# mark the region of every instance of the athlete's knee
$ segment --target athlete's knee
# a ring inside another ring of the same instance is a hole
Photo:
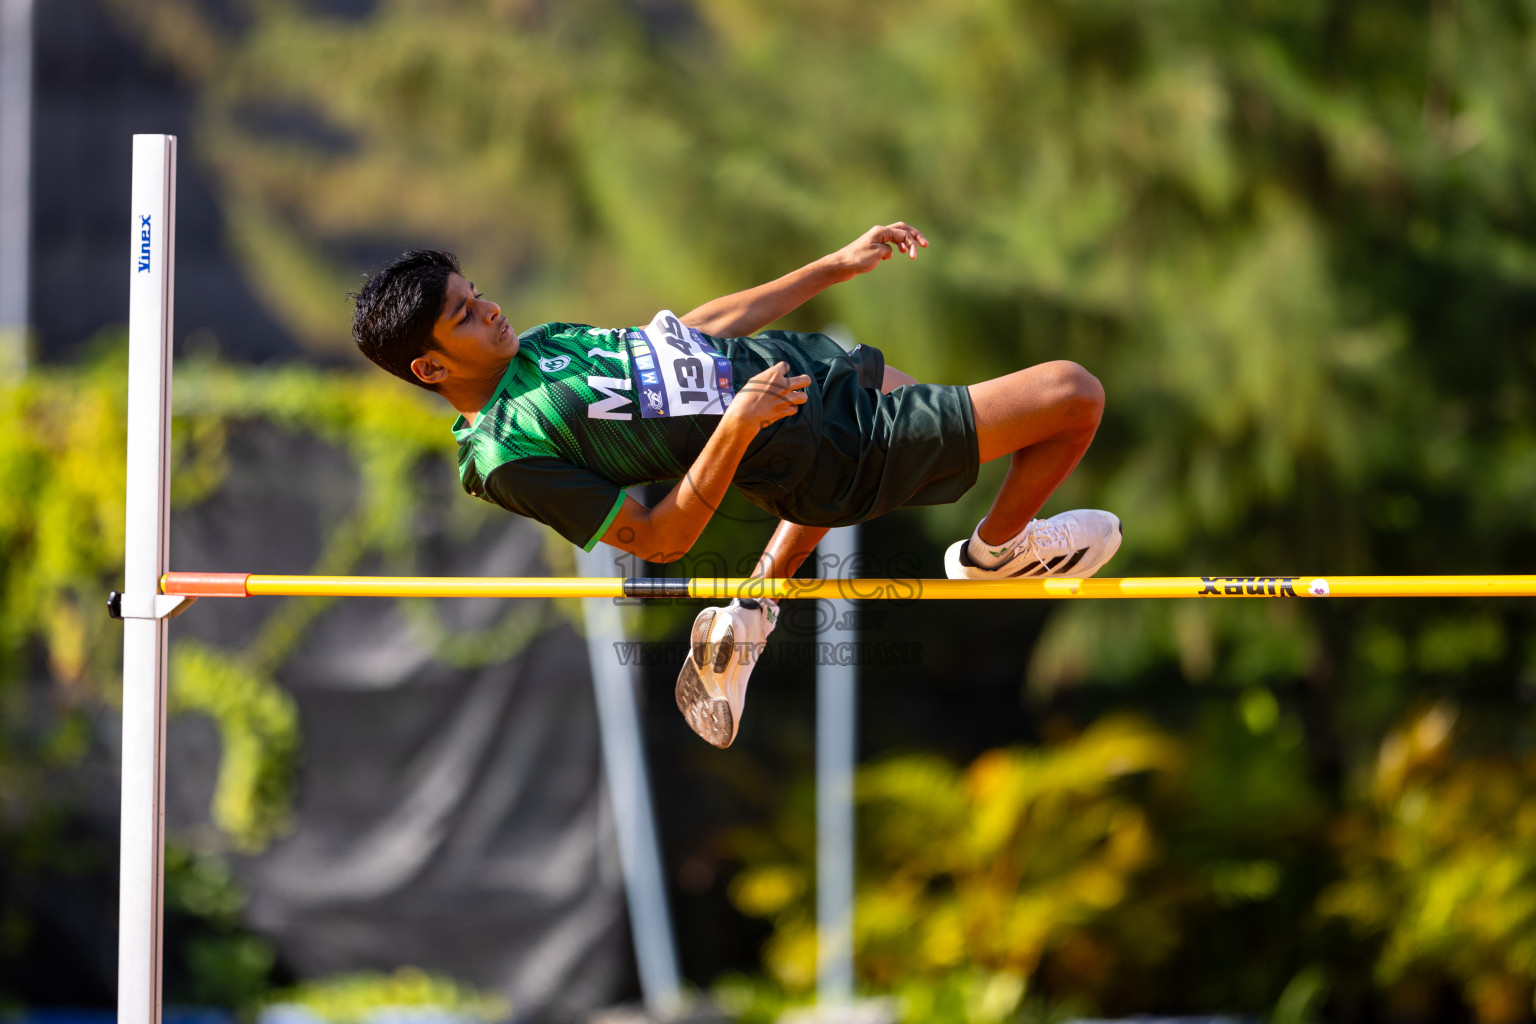
[[[1102,415],[1105,401],[1105,392],[1099,380],[1081,365],[1069,360],[1060,360],[1045,364],[1040,368],[1046,372],[1045,386],[1050,390],[1053,405],[1066,415],[1075,427],[1096,428]]]

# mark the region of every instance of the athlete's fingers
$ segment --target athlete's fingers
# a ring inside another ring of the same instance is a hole
[[[789,376],[787,362],[782,361],[755,375],[741,390],[742,397],[757,391],[781,400],[781,404],[774,408],[774,418],[791,415],[798,411],[798,406],[807,400],[806,388],[812,380],[809,374]]]
[[[873,231],[871,240],[880,243],[893,243],[899,252],[906,254],[915,260],[917,247],[927,245],[927,240],[919,231],[905,222],[898,222],[888,225],[878,226]],[[882,254],[881,259],[891,258],[889,254]]]
[[[808,393],[804,390],[782,389],[775,389],[775,395],[784,401],[796,404],[801,404],[807,400]]]
[[[881,240],[888,241],[900,240],[905,241],[923,238],[922,233],[916,228],[905,222],[896,222],[882,228],[880,234]]]
[[[742,390],[743,394],[753,391],[760,391],[772,394],[783,394],[808,385],[810,378],[807,374],[791,377],[787,375],[788,366],[787,362],[781,361],[753,376]]]
[[[911,259],[915,259],[918,246],[926,247],[929,243],[919,230],[901,221],[897,226],[901,228],[904,234],[903,243],[903,249]]]
[[[927,247],[928,241],[925,236],[920,230],[905,222],[898,222],[894,226],[903,230],[910,239],[915,239],[920,246]]]

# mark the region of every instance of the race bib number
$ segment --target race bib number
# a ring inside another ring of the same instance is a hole
[[[700,333],[685,326],[675,314],[663,309],[643,330],[631,332],[634,374],[642,417],[647,418],[695,415],[722,415],[734,396],[730,361],[715,350]]]

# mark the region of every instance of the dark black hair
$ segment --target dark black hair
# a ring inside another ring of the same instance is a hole
[[[433,391],[437,388],[421,380],[411,370],[412,361],[426,352],[438,349],[432,335],[433,327],[443,307],[449,274],[461,272],[454,254],[436,250],[414,250],[406,252],[366,280],[362,288],[350,296],[355,301],[353,336],[360,351],[383,369],[409,382]]]

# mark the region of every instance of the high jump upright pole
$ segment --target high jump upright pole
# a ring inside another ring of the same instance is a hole
[[[587,598],[582,601],[584,625],[596,699],[601,746],[617,840],[638,973],[646,1009],[657,1019],[670,1019],[683,1008],[683,994],[658,839],[632,669],[619,662],[616,645],[623,641],[623,622],[613,599]],[[600,543],[589,552],[576,548],[578,574],[593,577],[612,567],[617,550]]]
[[[852,600],[840,598],[820,601],[816,676],[817,1002],[829,1019],[836,1019],[854,999],[853,931],[855,894],[855,836],[854,779],[857,757],[857,620],[851,613],[857,608]],[[818,547],[824,577],[854,578],[859,544],[858,525],[831,529]]]
[[[136,135],[133,139],[128,380],[125,575],[121,608],[124,624],[118,994],[117,1024],[159,1024],[161,1016],[164,814],[164,754],[169,600],[156,595],[168,562],[170,409],[173,308],[177,138],[167,135]]]

